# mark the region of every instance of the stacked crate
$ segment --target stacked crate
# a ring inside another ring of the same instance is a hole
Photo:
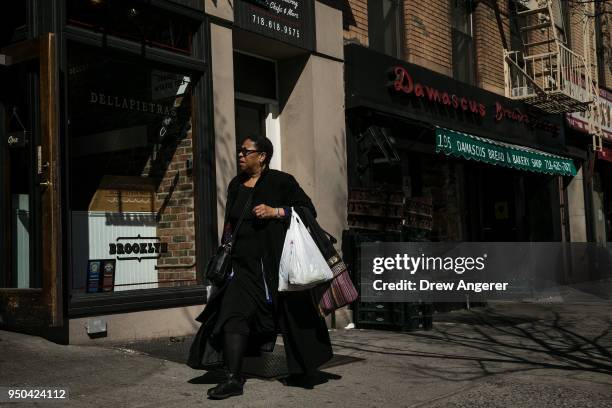
[[[400,232],[404,223],[404,193],[400,190],[389,190],[367,189],[352,189],[349,191],[348,204],[348,223],[350,228],[368,231],[385,231]]]
[[[432,303],[410,302],[396,303],[390,302],[357,302],[355,310],[355,323],[358,328],[375,329],[383,329],[404,331],[425,330],[431,330],[433,321],[433,307]]]
[[[357,327],[362,328],[397,330],[408,331],[424,329],[431,329],[433,309],[432,304],[421,303],[373,302],[362,302],[358,301],[353,304],[354,320]],[[389,232],[369,233],[358,232],[349,230],[343,234],[343,259],[352,273],[352,277],[359,292],[361,291],[360,285],[359,264],[361,257],[359,249],[361,243],[370,242],[399,242],[401,237],[400,233]]]
[[[419,241],[424,240],[433,227],[433,205],[431,197],[405,197],[403,190],[373,189],[358,188],[350,190],[348,200],[348,220],[349,228],[367,232],[383,231],[396,232],[403,232],[407,238],[416,237]]]
[[[343,237],[343,249],[344,259],[353,274],[352,276],[359,291],[360,287],[359,265],[361,258],[359,251],[360,244],[366,242],[385,242],[428,241],[427,237],[432,228],[433,210],[432,199],[421,197],[407,198],[402,190],[377,189],[350,189],[348,204],[348,222],[350,229]],[[358,300],[353,306],[355,324],[359,327],[409,331],[432,328],[432,308],[422,303],[363,302]]]

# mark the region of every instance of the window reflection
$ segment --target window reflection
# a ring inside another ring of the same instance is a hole
[[[148,4],[148,1],[136,0],[69,0],[67,13],[68,19],[68,24],[79,27],[105,33],[137,42],[143,42],[148,45],[186,54],[191,54],[193,34],[197,31],[198,22],[183,16],[165,11],[158,10]]]
[[[188,74],[144,65],[117,55],[71,44],[69,52],[70,201],[72,228],[73,292],[86,293],[131,290],[196,284],[195,266],[194,187],[190,168],[193,161],[191,131],[191,95],[192,79]]]

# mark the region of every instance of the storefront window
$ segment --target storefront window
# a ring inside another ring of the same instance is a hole
[[[383,133],[388,135],[387,155],[383,153],[381,148],[385,143],[376,143],[362,135],[360,140],[358,165],[361,169],[362,175],[360,188],[353,188],[349,194],[349,225],[356,229],[383,232],[401,232],[401,239],[405,241],[459,241],[466,240],[465,199],[462,162],[437,155],[427,154],[411,150],[414,141],[406,139],[403,135],[416,133],[414,128],[400,125],[392,128],[383,128]],[[394,160],[395,153],[399,160]]]
[[[233,52],[234,81],[234,89],[236,93],[245,94],[262,98],[273,99],[277,99],[277,80],[276,63],[270,60],[257,57],[239,52]]]
[[[458,162],[430,155],[422,155],[421,180],[422,189],[417,195],[425,197],[433,204],[432,228],[430,236],[431,241],[465,241],[464,235],[463,198],[462,165]]]
[[[371,48],[377,51],[397,58],[401,58],[400,32],[402,19],[400,13],[403,9],[399,0],[368,0],[368,26],[369,44]]]
[[[566,14],[566,9],[564,4],[560,0],[556,0],[552,2],[552,9],[555,26],[557,30],[557,34],[559,38],[562,42],[567,43],[567,39],[565,26]]]
[[[148,45],[190,55],[192,48],[192,38],[198,27],[198,23],[184,16],[154,9],[148,1],[136,0],[68,0],[67,18],[68,24],[79,27],[92,30],[138,42],[143,42]]]
[[[26,0],[6,0],[2,2],[2,13],[0,13],[0,47],[26,38],[27,32]]]
[[[452,39],[453,77],[457,80],[471,84],[475,84],[475,57],[471,8],[471,2],[464,0],[451,0],[451,6],[452,28],[451,27]]]
[[[612,242],[612,176],[612,163],[600,160],[597,163],[595,171],[593,175],[593,212],[596,240],[598,242]]]
[[[192,175],[191,97],[192,81],[188,73],[172,71],[162,67],[150,66],[99,49],[69,44],[68,59],[69,164],[70,182],[72,293],[91,293],[192,285],[197,284],[195,266],[194,185]]]

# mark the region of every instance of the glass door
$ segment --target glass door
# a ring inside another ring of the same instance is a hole
[[[4,226],[2,233],[2,269],[0,273],[0,286],[6,288],[40,288],[40,280],[32,258],[35,248],[34,211],[29,211],[35,208],[37,199],[33,190],[34,172],[33,160],[34,156],[32,149],[38,143],[34,138],[35,115],[31,101],[32,97],[31,93],[32,85],[37,81],[36,68],[31,61],[4,67],[0,70],[0,131],[2,133],[2,143],[0,147],[2,190],[0,225]]]
[[[255,103],[242,100],[236,98],[235,103],[236,142],[237,144],[237,149],[240,146],[243,139],[248,136],[260,136],[267,137],[265,124],[266,118],[266,105],[262,103]],[[236,155],[236,167],[238,170],[238,158]]]
[[[62,327],[61,275],[59,249],[61,241],[59,216],[58,139],[58,77],[56,59],[56,40],[54,34],[46,34],[36,39],[28,40],[0,49],[0,171],[0,224],[5,226],[0,234],[0,314],[2,327],[24,329],[44,334],[46,329]]]

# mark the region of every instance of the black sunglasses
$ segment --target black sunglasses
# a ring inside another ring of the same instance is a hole
[[[243,148],[238,148],[237,150],[237,154],[239,155],[241,154],[246,157],[247,156],[252,153],[256,152],[260,152],[262,151],[252,149],[254,150]]]

